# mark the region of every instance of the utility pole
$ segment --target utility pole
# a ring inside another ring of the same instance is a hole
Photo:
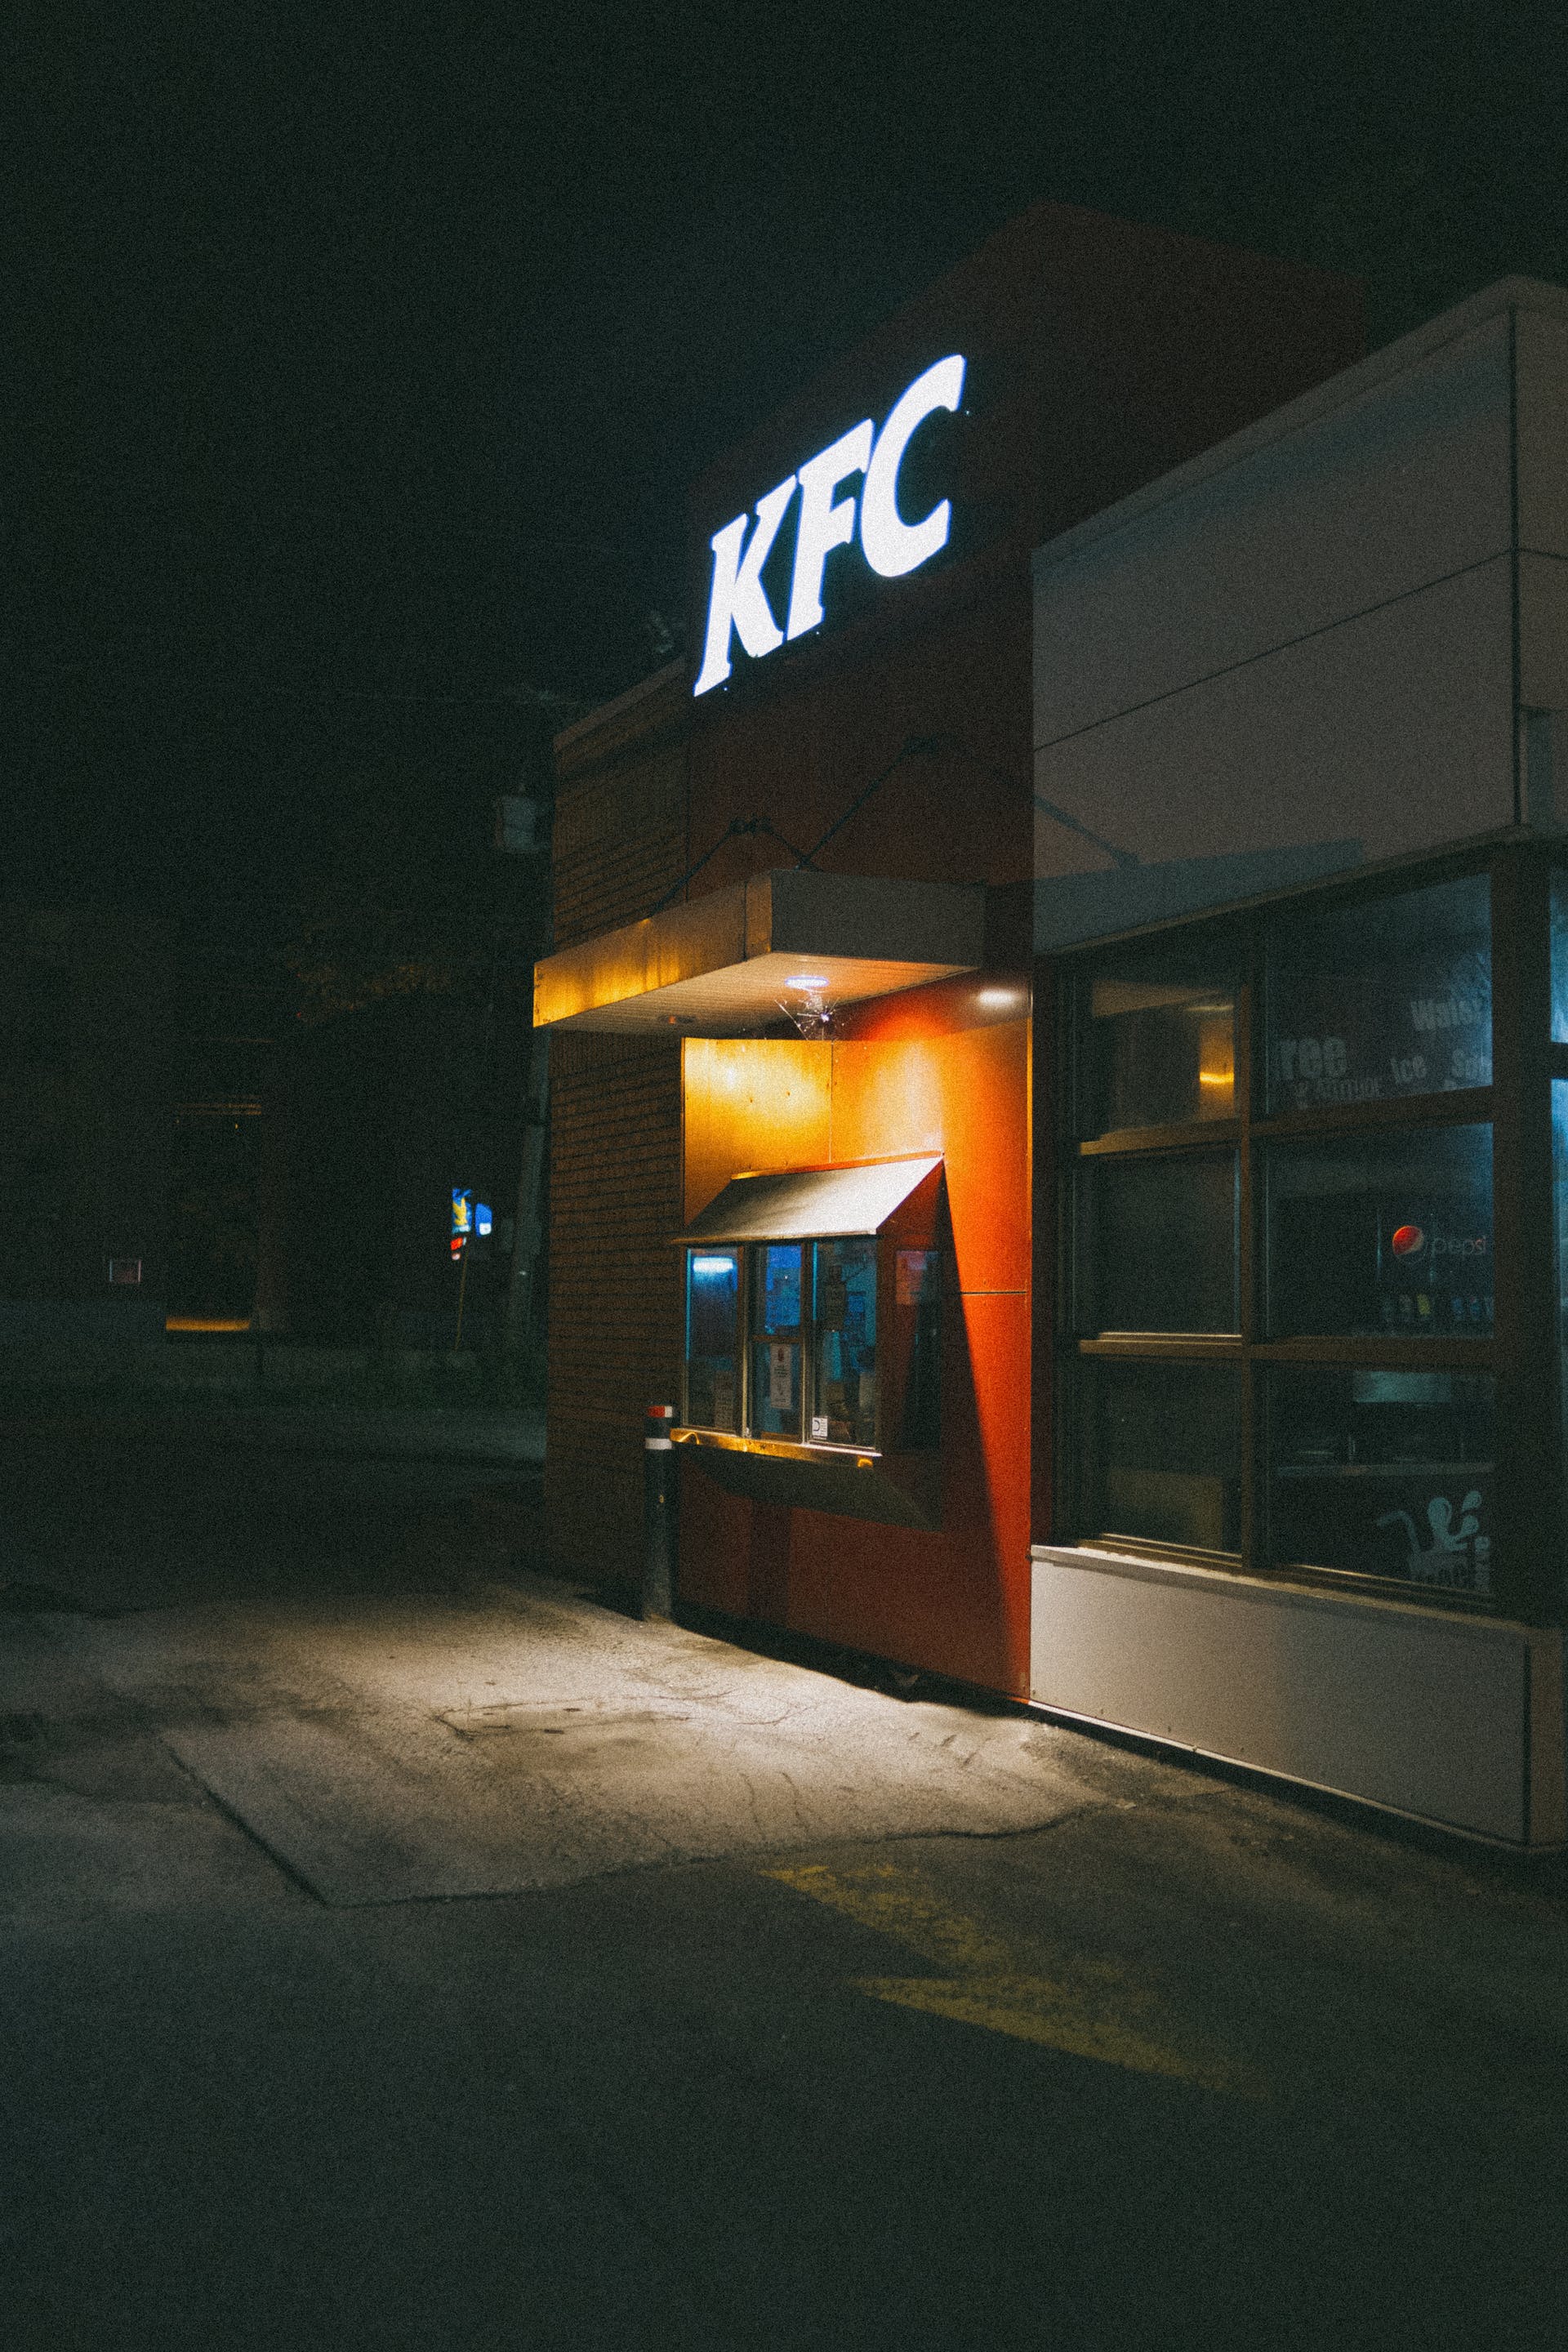
[[[532,1325],[537,1264],[542,1242],[542,1225],[540,1211],[548,1123],[549,1080],[547,1036],[535,1033],[530,1057],[527,1106],[514,1225],[514,1240],[506,1315],[507,1352],[513,1352],[524,1346]]]

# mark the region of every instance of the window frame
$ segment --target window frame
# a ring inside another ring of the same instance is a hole
[[[1063,952],[1058,964],[1058,1213],[1051,1541],[1098,1546],[1246,1575],[1453,1611],[1552,1622],[1563,1614],[1564,1487],[1561,1422],[1562,1336],[1556,1328],[1558,1279],[1540,1280],[1542,1250],[1556,1250],[1552,1191],[1551,1079],[1568,1076],[1568,1045],[1552,1042],[1549,895],[1553,868],[1568,873],[1568,846],[1513,837],[1441,856],[1403,860],[1217,915],[1205,914]],[[1452,1370],[1492,1376],[1498,1421],[1493,1591],[1487,1596],[1269,1556],[1268,1397],[1273,1366]],[[1492,1137],[1494,1322],[1490,1337],[1268,1336],[1266,1151],[1271,1143],[1424,1131],[1485,1122]],[[1492,1083],[1441,1093],[1269,1112],[1266,1065],[1269,940],[1294,914],[1395,898],[1477,873],[1489,877],[1492,975]],[[1200,1153],[1225,1147],[1237,1153],[1237,1334],[1086,1332],[1079,1324],[1082,1171],[1097,1159]],[[1241,1384],[1239,1543],[1236,1552],[1197,1551],[1091,1525],[1086,1370],[1097,1360],[1236,1362]],[[1235,1116],[1083,1137],[1090,1081],[1088,1004],[1091,980],[1108,958],[1178,934],[1213,950],[1237,980]]]
[[[927,1447],[903,1447],[890,1442],[888,1388],[881,1372],[885,1322],[897,1309],[897,1254],[916,1248],[936,1262],[932,1270],[938,1310],[937,1349],[941,1354],[941,1302],[944,1292],[945,1252],[936,1238],[913,1239],[889,1226],[873,1234],[765,1236],[726,1244],[682,1244],[682,1329],[689,1331],[690,1256],[721,1248],[737,1255],[738,1431],[724,1431],[689,1419],[689,1353],[682,1342],[679,1432],[751,1450],[838,1461],[877,1459],[904,1453],[935,1456],[941,1450],[939,1403],[937,1440]],[[819,1246],[847,1242],[869,1244],[875,1254],[878,1370],[872,1441],[861,1443],[809,1436],[816,1398],[816,1252]],[[753,1349],[765,1336],[756,1326],[757,1263],[768,1247],[798,1246],[802,1255],[800,1346],[801,1437],[789,1439],[755,1427]]]

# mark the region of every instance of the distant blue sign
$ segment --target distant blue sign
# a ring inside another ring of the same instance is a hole
[[[474,1210],[474,1223],[476,1234],[480,1237],[489,1236],[492,1230],[492,1215],[489,1207],[482,1203],[477,1203]]]

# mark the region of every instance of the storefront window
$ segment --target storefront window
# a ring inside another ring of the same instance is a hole
[[[740,1428],[739,1251],[731,1249],[690,1249],[687,1255],[686,1421],[689,1425],[732,1433]]]
[[[868,1239],[821,1241],[814,1244],[814,1351],[810,1438],[830,1444],[872,1446],[876,1441],[877,1363],[876,1243]]]
[[[1420,1129],[1270,1147],[1267,1161],[1268,1221],[1268,1311],[1271,1335],[1338,1334],[1418,1339],[1491,1336],[1494,1290],[1490,1128],[1478,1125],[1445,1129]]]
[[[1111,1131],[1227,1118],[1234,1115],[1236,991],[1227,971],[1189,948],[1178,952],[1141,953],[1097,972],[1089,986],[1083,1134],[1091,1137]]]
[[[1492,1498],[1495,1445],[1494,1383],[1490,1376],[1400,1370],[1289,1367],[1271,1372],[1268,1417],[1270,1551],[1277,1565],[1306,1564],[1344,1570],[1414,1584],[1486,1596],[1492,1591]]]
[[[1395,898],[1360,901],[1320,913],[1293,915],[1276,929],[1271,943],[1267,1044],[1268,1104],[1271,1111],[1300,1110],[1426,1095],[1491,1083],[1491,967],[1489,883],[1478,874]]]
[[[1551,955],[1552,1037],[1555,1043],[1568,1043],[1568,870],[1554,867],[1551,879]]]
[[[1237,1329],[1236,1155],[1226,1152],[1094,1159],[1083,1168],[1083,1194],[1087,1229],[1082,1257],[1084,1286],[1080,1328],[1092,1331],[1225,1332]]]
[[[1233,1552],[1239,1547],[1240,1444],[1240,1367],[1096,1360],[1089,1370],[1090,1397],[1086,1486],[1087,1527],[1095,1531],[1197,1549]]]
[[[1522,1610],[1561,1578],[1552,1538],[1568,1448],[1568,856],[1552,844],[1479,844],[1469,874],[1394,888],[1385,877],[1346,882],[1066,958],[1079,1133],[1063,1144],[1065,1315],[1058,1395],[1071,1437],[1060,1534],[1241,1556],[1248,1573],[1354,1578],[1427,1601]],[[1160,1029],[1226,971],[1237,975],[1227,1130],[1179,1128],[1169,1105],[1193,1099],[1193,1056],[1167,1026],[1176,1074],[1159,1072]],[[1553,1045],[1510,1037],[1508,1084],[1493,1080],[1493,950],[1511,985],[1501,1002],[1524,1004],[1544,949],[1549,881]],[[1551,1078],[1554,1159],[1551,1199],[1537,1142],[1545,1082]]]
[[[752,1423],[754,1433],[799,1440],[802,1433],[802,1244],[793,1243],[762,1244],[751,1252],[753,1291],[752,1316]]]

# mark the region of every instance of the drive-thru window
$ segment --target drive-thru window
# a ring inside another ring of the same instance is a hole
[[[932,1526],[940,1515],[941,1345],[941,1160],[924,1157],[733,1178],[684,1234],[685,1339],[682,1415],[676,1439],[703,1450],[703,1464],[735,1492],[857,1516]]]

